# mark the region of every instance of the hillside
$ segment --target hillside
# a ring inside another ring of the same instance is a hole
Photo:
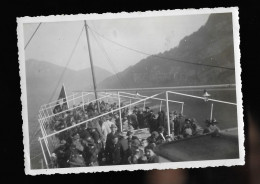
[[[40,105],[48,103],[53,94],[53,101],[58,97],[62,84],[64,84],[66,88],[67,94],[73,91],[82,90],[86,89],[92,86],[92,77],[90,68],[78,71],[70,70],[72,69],[67,69],[62,79],[57,87],[58,80],[63,72],[64,68],[47,62],[34,60],[26,60],[26,72],[27,94],[28,111],[29,119],[29,123],[37,123],[37,116]],[[111,73],[105,70],[95,66],[96,77],[97,83],[112,75]],[[53,92],[57,86],[56,94]],[[30,131],[34,131],[33,127]]]
[[[168,60],[163,58],[182,60],[195,63],[220,66],[234,68],[234,57],[232,23],[232,15],[227,13],[220,14],[211,14],[206,24],[197,31],[181,40],[178,46],[168,51],[155,55],[159,57],[150,56],[142,60],[134,66],[129,67],[125,70],[117,74],[120,77],[112,76],[106,79],[99,84],[99,87],[106,88],[147,87],[172,86],[199,85],[214,84],[231,83],[235,83],[235,74],[234,70],[229,70],[189,64]]]

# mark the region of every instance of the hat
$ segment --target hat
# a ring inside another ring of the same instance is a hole
[[[149,144],[146,148],[145,146],[145,150],[149,149],[153,151],[154,151],[154,150],[156,146],[154,143]]]
[[[131,145],[137,147],[141,146],[140,145],[140,141],[138,139],[134,139],[131,141]]]
[[[146,109],[150,109],[147,105],[145,108]]]
[[[185,122],[188,121],[186,122],[191,122],[191,119],[187,118],[186,120],[185,118]]]
[[[151,134],[152,136],[156,137],[160,136],[159,135],[157,131],[153,131]]]
[[[80,137],[78,133],[77,133],[73,135],[73,139],[79,139]]]
[[[110,128],[116,128],[118,127],[114,124],[112,124]]]
[[[94,144],[94,140],[90,137],[88,137],[86,141],[88,142],[86,143],[93,145]]]

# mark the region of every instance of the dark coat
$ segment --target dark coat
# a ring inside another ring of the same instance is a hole
[[[111,144],[107,146],[109,147],[106,147],[106,152],[107,164],[110,165],[118,165],[122,163],[123,151],[122,146],[118,143],[116,144]]]
[[[54,152],[56,154],[57,158],[57,163],[59,168],[64,168],[69,167],[69,165],[68,161],[70,157],[70,152],[69,145],[67,144],[63,145],[62,145],[55,149]]]
[[[91,166],[96,165],[98,157],[99,150],[98,149],[96,145],[92,145],[94,146],[85,146],[83,151],[83,155],[85,162],[86,166]]]
[[[107,146],[112,144],[112,139],[114,135],[118,135],[118,132],[115,132],[115,134],[112,134],[112,132],[107,135],[106,144],[106,148]]]
[[[129,144],[127,139],[123,138],[122,137],[119,141],[119,143],[121,147],[123,152],[122,153],[122,162],[120,163],[124,164],[127,164],[127,160],[130,155],[129,152]]]
[[[159,157],[156,155],[153,156],[149,158],[148,159],[147,163],[159,163]]]

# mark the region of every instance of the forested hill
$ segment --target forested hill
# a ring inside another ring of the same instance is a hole
[[[233,42],[232,19],[232,13],[222,13],[220,14],[211,14],[208,19],[205,25],[192,34],[183,38],[180,42],[178,46],[163,53],[161,53],[155,56],[150,56],[142,60],[136,64],[119,73],[118,76],[113,75],[102,81],[99,85],[100,88],[152,87],[169,86],[201,85],[214,84],[235,83],[235,71],[223,68],[217,68],[198,65],[189,64],[181,62],[176,62],[176,60],[181,61],[185,61],[200,64],[212,65],[230,68],[234,68],[234,53]]]

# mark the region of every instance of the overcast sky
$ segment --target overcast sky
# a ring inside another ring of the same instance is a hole
[[[153,54],[157,54],[178,46],[180,40],[186,36],[198,30],[201,26],[205,24],[209,15],[205,15],[184,15],[164,17],[138,18],[131,18],[103,20],[88,20],[87,23],[90,27],[101,35],[110,40],[134,49]],[[36,59],[42,61],[46,61],[61,66],[65,66],[84,24],[84,21],[76,21],[72,22],[61,22],[43,23],[40,27],[25,51],[25,59]],[[121,71],[125,69],[129,66],[135,64],[147,56],[127,49],[114,44],[104,39],[95,33],[89,31],[92,54],[94,65],[101,67],[113,73]],[[77,46],[74,54],[68,66],[71,69],[78,70],[90,67],[87,43],[85,29],[81,35],[80,40]],[[38,24],[34,23],[26,23],[24,26],[24,30],[25,44],[28,41]],[[107,60],[104,53],[101,49],[96,40],[103,46],[115,68],[111,67],[111,65]],[[94,40],[94,33],[96,38]]]

